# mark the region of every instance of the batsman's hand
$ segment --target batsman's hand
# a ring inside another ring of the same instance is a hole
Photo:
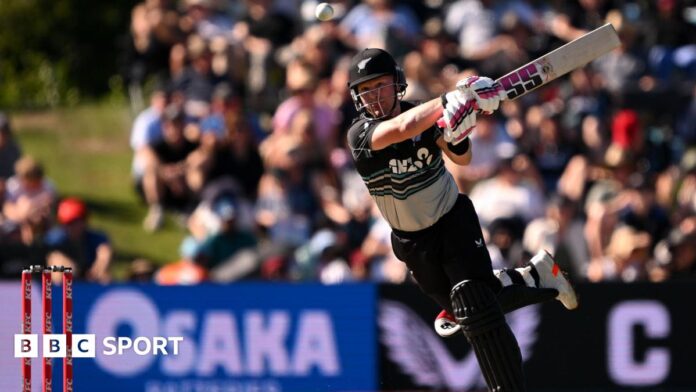
[[[476,124],[477,106],[477,102],[472,93],[458,90],[453,91],[442,95],[442,103],[444,108],[442,117],[437,122],[438,126],[443,129],[445,142],[455,145],[466,139],[472,132]]]
[[[500,83],[497,82],[488,77],[476,76],[470,76],[459,81],[458,81],[456,86],[459,91],[472,93],[478,105],[478,109],[486,114],[490,114],[499,108],[500,101],[507,99],[507,93]]]

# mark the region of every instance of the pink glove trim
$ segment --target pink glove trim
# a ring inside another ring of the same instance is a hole
[[[452,141],[453,144],[456,144],[461,141],[465,138],[469,136],[475,127],[475,125],[474,125],[463,132]]]
[[[490,89],[486,89],[486,91],[476,91],[476,93],[480,98],[485,99],[495,97],[499,95],[499,90],[494,88]]]
[[[460,122],[459,120],[468,115],[474,110],[474,104],[477,102],[473,100],[467,100],[464,106],[460,106],[458,110],[454,114],[450,120],[449,127],[452,129],[456,127]]]
[[[467,88],[471,87],[471,85],[475,82],[479,80],[479,76],[469,76],[471,77],[467,77],[465,80],[464,86]]]

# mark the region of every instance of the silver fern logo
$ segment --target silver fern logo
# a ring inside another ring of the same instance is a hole
[[[400,368],[401,372],[411,377],[414,383],[425,387],[464,390],[475,388],[485,388],[486,384],[473,351],[469,351],[463,358],[459,359],[451,354],[440,337],[436,335],[432,327],[424,322],[413,310],[401,302],[388,300],[380,300],[378,322],[380,330],[380,341],[386,348],[388,358]],[[531,357],[534,344],[537,338],[537,328],[540,321],[538,305],[533,305],[518,310],[505,316],[520,345],[523,361],[527,360]]]
[[[367,64],[372,58],[370,57],[360,61],[357,65],[358,69],[358,72],[361,73],[364,71]]]

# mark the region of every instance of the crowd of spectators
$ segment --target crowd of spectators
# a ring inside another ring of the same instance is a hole
[[[19,145],[13,135],[9,118],[0,112],[0,216],[0,278],[9,278],[18,276],[23,268],[29,265],[58,265],[72,268],[77,278],[103,283],[111,281],[110,268],[113,252],[108,236],[88,225],[88,206],[80,199],[73,197],[65,197],[60,201],[53,182],[45,176],[43,165],[31,156],[23,155]],[[60,282],[60,277],[56,273],[55,279]]]
[[[473,159],[469,166],[448,165],[461,191],[470,195],[478,211],[495,268],[521,265],[542,247],[550,251],[574,281],[657,281],[696,276],[696,9],[678,0],[579,0],[575,1],[489,0],[336,0],[334,20],[323,22],[314,19],[315,0],[147,0],[133,7],[129,39],[123,54],[123,70],[135,119],[131,132],[133,185],[148,208],[142,227],[151,232],[160,229],[165,213],[176,214],[188,232],[180,248],[180,257],[155,272],[146,260],[138,259],[131,266],[132,280],[154,280],[162,284],[190,284],[206,280],[229,282],[245,279],[338,282],[362,280],[399,283],[409,279],[404,266],[391,252],[389,227],[378,212],[353,166],[344,135],[356,113],[347,88],[348,63],[355,52],[366,47],[386,48],[404,68],[408,85],[405,100],[426,100],[452,89],[457,80],[474,73],[495,78],[603,24],[610,21],[618,32],[623,46],[579,70],[516,101],[505,102],[493,116],[480,116],[472,137]],[[103,237],[91,235],[90,277],[108,280],[97,244],[109,244]],[[30,222],[12,217],[18,201],[10,178],[5,185],[4,222]],[[0,138],[0,187],[13,172],[5,162],[6,136]],[[17,163],[15,178],[26,178],[26,167]],[[47,197],[55,197],[50,185],[40,185]],[[66,228],[61,238],[71,237]]]

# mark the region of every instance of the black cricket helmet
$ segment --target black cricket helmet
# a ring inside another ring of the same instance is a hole
[[[392,75],[394,80],[393,84],[395,93],[397,98],[394,105],[403,97],[407,86],[403,70],[397,64],[391,55],[384,50],[376,48],[368,48],[361,51],[353,57],[350,65],[348,86],[354,103],[357,110],[362,113],[365,113],[367,103],[361,101],[356,87],[361,83],[387,75]],[[389,113],[395,108],[393,106]],[[383,112],[383,117],[387,114]]]

